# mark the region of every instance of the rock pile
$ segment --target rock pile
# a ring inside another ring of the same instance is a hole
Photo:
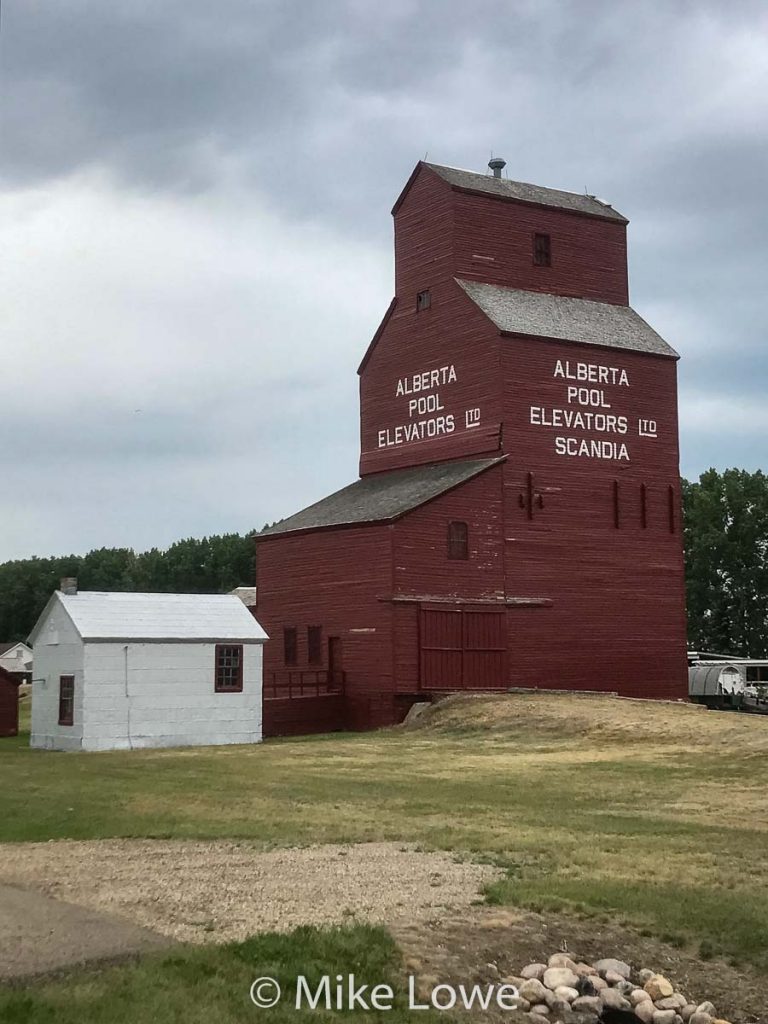
[[[532,963],[523,968],[519,977],[506,977],[505,981],[516,986],[520,994],[519,1008],[527,1013],[532,1024],[633,1024],[730,1024],[718,1016],[711,1002],[696,1003],[678,991],[666,977],[646,969],[634,973],[628,964],[616,959],[600,959],[594,965],[576,961],[567,954],[557,953],[550,957],[548,963]]]

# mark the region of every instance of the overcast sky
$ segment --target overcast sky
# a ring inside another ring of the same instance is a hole
[[[0,34],[1,176],[0,559],[84,551],[101,546],[161,547],[186,536],[246,530],[295,511],[357,477],[357,366],[393,290],[390,208],[418,158],[483,170],[492,151],[507,158],[509,177],[605,197],[628,217],[633,306],[680,352],[682,473],[690,477],[713,465],[768,469],[768,342],[764,301],[768,271],[768,15],[762,2],[487,0],[126,0],[6,0]]]

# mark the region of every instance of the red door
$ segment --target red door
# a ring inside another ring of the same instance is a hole
[[[444,608],[422,607],[420,614],[420,684],[422,689],[502,689],[506,684],[506,654],[505,609],[450,606]]]

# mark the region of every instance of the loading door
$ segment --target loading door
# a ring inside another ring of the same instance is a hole
[[[420,611],[420,684],[422,689],[434,690],[449,689],[500,689],[506,685],[506,652],[505,613],[504,609],[452,606],[439,608],[422,607]]]

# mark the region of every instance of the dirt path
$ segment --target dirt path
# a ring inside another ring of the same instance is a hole
[[[406,970],[418,979],[418,988],[424,995],[440,982],[467,983],[496,981],[500,976],[517,975],[526,963],[546,961],[553,952],[566,950],[577,960],[592,962],[603,957],[616,957],[639,969],[645,966],[663,973],[696,1002],[710,999],[717,1007],[719,1015],[736,1024],[766,1024],[765,1001],[766,977],[754,970],[736,968],[720,960],[702,961],[694,952],[677,949],[655,938],[641,935],[631,929],[588,918],[568,917],[551,913],[540,914],[503,908],[475,907],[457,914],[446,914],[440,920],[396,923],[392,930],[406,961]],[[472,1020],[486,1024],[512,1024],[516,1015],[501,1011],[473,1014]]]
[[[460,862],[447,853],[425,853],[398,843],[323,846],[262,851],[248,843],[133,840],[104,840],[87,842],[73,841],[4,845],[0,859],[0,882],[15,884],[85,907],[112,913],[173,939],[202,943],[238,940],[261,930],[289,930],[300,924],[338,923],[351,920],[391,923],[400,919],[423,920],[468,907],[479,898],[482,887],[502,874],[491,866]]]
[[[118,959],[167,944],[169,939],[116,917],[52,899],[38,893],[0,884],[0,981],[46,973],[96,960]]]

